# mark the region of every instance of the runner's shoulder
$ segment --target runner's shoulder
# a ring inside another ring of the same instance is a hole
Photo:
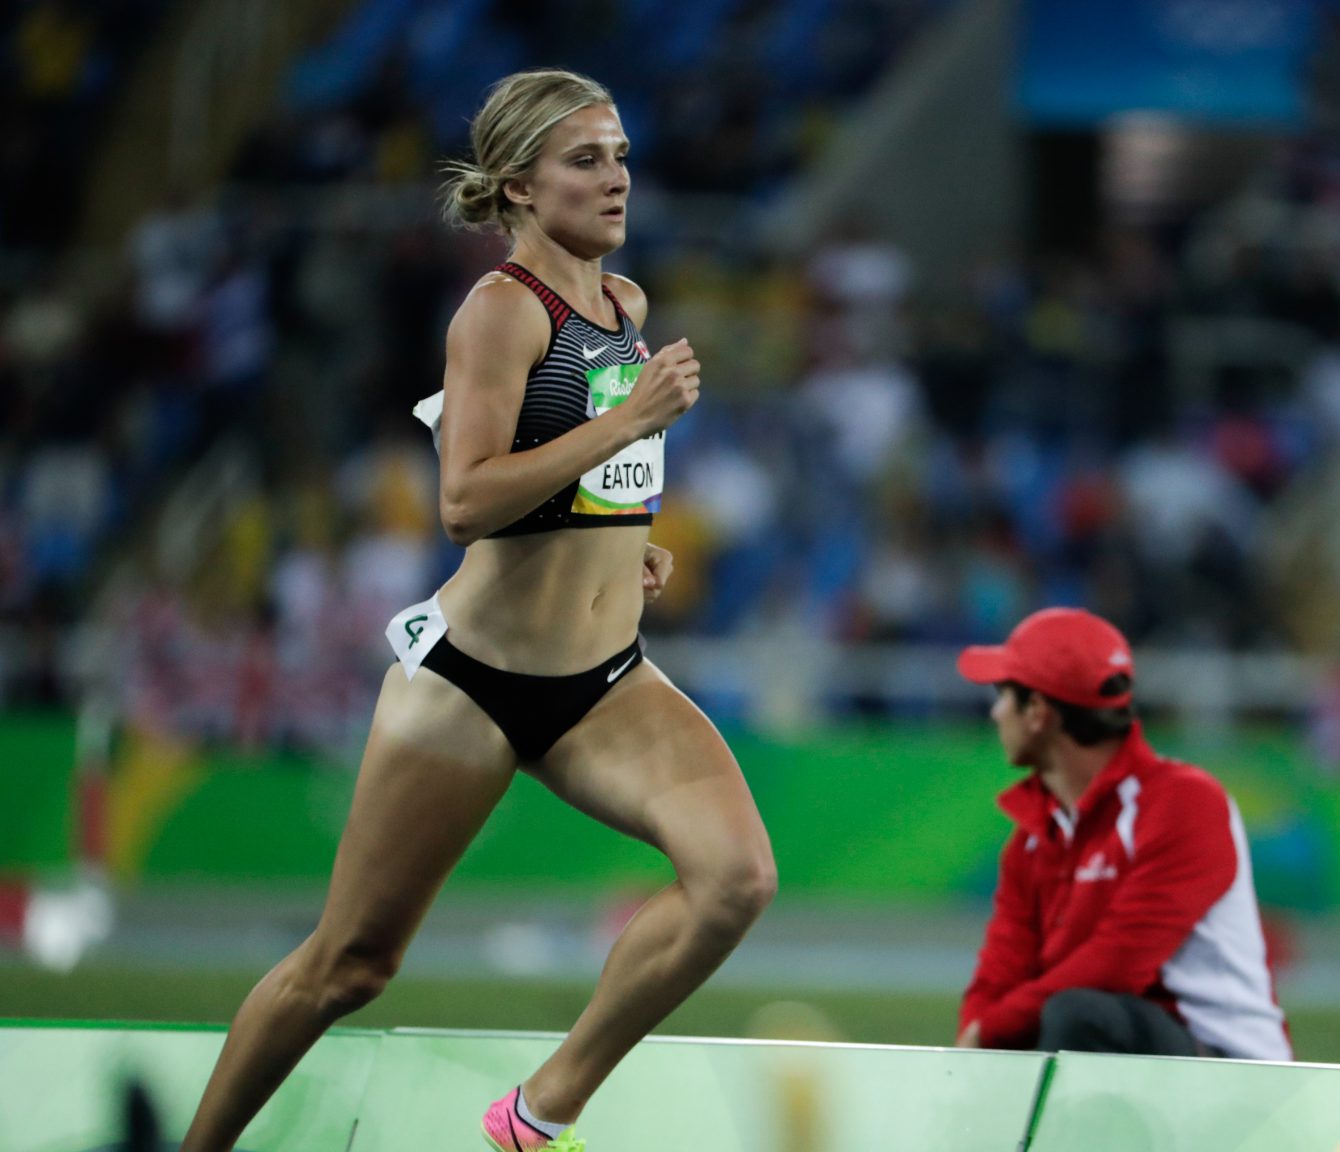
[[[481,341],[491,346],[519,344],[536,360],[543,356],[548,344],[550,329],[549,316],[543,305],[530,289],[506,273],[494,270],[483,275],[470,290],[454,315],[448,329],[448,344]]]
[[[613,273],[603,273],[603,284],[615,297],[622,307],[639,327],[645,322],[648,306],[646,294],[636,282],[624,276]]]

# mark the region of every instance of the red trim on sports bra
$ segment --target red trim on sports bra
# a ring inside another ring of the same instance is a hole
[[[602,290],[609,299],[615,308],[618,316],[626,318],[627,314],[614,292],[606,285],[602,284]]]
[[[495,270],[511,276],[532,290],[550,314],[556,334],[572,313],[572,309],[555,293],[525,268],[510,262],[504,262],[496,266]]]

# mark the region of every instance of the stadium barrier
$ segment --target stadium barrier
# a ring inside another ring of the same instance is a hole
[[[976,1051],[779,1041],[655,1038],[642,1042],[619,1067],[582,1117],[582,1133],[592,1149],[614,1152],[826,1152],[868,1146],[933,1149],[937,1152],[1104,1152],[1159,1152],[1211,1148],[1219,1152],[1330,1152],[1340,1144],[1340,1066]],[[413,1148],[483,1149],[476,1124],[488,1102],[529,1073],[559,1043],[556,1035],[399,1029],[387,1032],[337,1029],[321,1040],[243,1135],[238,1152],[398,1152]],[[127,1085],[140,1084],[158,1111],[164,1142],[149,1147],[165,1152],[184,1128],[223,1040],[222,1029],[47,1025],[0,1021],[0,1152],[108,1152],[121,1146]]]
[[[0,1027],[0,1152],[111,1152],[124,1139],[127,1092],[133,1084],[142,1087],[154,1108],[160,1133],[177,1141],[186,1128],[224,1040],[224,1029],[137,1025],[51,1024],[25,1022]],[[372,1069],[385,1038],[382,1032],[337,1028],[318,1043],[252,1123],[238,1146],[239,1152],[277,1152],[281,1149],[345,1152]]]
[[[615,1152],[813,1152],[864,1147],[870,1143],[872,1102],[878,1102],[878,1125],[891,1147],[934,1148],[943,1152],[1013,1152],[1024,1129],[1044,1057],[1034,1054],[803,1043],[653,1038],[643,1043],[622,1063],[582,1116],[581,1133],[591,1149]],[[473,1147],[468,1141],[487,1102],[527,1076],[555,1047],[560,1037],[403,1030],[392,1033],[374,1068],[353,1148],[357,1152],[398,1152],[404,1148]]]
[[[1059,1056],[1029,1152],[1160,1152],[1177,1149],[1228,1152],[1331,1152],[1340,1148],[1340,1066],[1281,1064],[1065,1053]]]

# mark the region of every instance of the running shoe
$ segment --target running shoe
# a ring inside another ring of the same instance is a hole
[[[481,1122],[482,1131],[489,1145],[498,1152],[584,1152],[585,1141],[575,1138],[571,1127],[554,1139],[528,1124],[519,1116],[516,1105],[520,1089],[519,1087],[489,1107]]]

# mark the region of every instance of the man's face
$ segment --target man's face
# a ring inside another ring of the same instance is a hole
[[[989,715],[995,723],[1002,747],[1010,764],[1023,769],[1035,766],[1040,724],[1037,711],[1042,699],[1035,694],[1030,694],[1028,702],[1020,707],[1016,691],[1008,685],[996,685],[997,697]]]

